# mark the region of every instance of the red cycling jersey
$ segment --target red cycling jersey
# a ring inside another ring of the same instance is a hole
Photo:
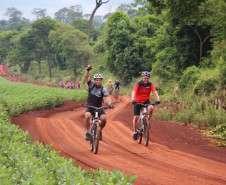
[[[141,82],[136,83],[133,89],[133,91],[137,92],[135,94],[135,101],[138,102],[143,103],[147,101],[148,99],[149,101],[151,91],[154,92],[156,92],[155,86],[151,83],[149,82],[146,84],[143,83],[143,81],[139,81]]]

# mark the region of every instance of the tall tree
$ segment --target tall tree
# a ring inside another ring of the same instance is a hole
[[[88,62],[92,55],[92,50],[90,46],[88,44],[88,39],[86,34],[78,30],[71,26],[61,22],[58,22],[56,26],[56,30],[51,32],[49,37],[53,46],[59,52],[55,52],[59,55],[64,58],[68,68],[70,70],[74,73],[76,77],[78,73],[78,69],[85,67],[88,63]]]
[[[92,12],[92,13],[89,20],[88,35],[88,42],[90,42],[90,38],[92,25],[95,13],[97,10],[101,5],[109,2],[109,0],[104,1],[100,0],[96,0],[96,5],[93,11]]]
[[[36,16],[36,20],[38,20],[38,19],[47,17],[47,9],[38,8],[34,8],[32,12],[32,14]]]
[[[38,38],[39,36],[39,41],[38,41],[41,46],[42,44],[43,50],[44,50],[47,57],[49,69],[49,77],[51,78],[51,44],[49,39],[49,35],[50,31],[55,29],[55,24],[57,23],[53,20],[49,18],[43,18],[38,20],[33,23],[32,24],[32,28],[37,36]]]
[[[73,5],[75,6],[70,6],[70,8],[67,8],[65,7],[59,10],[59,11],[54,14],[54,19],[58,21],[61,21],[71,25],[73,20],[75,19],[82,18],[82,9],[81,5]]]
[[[152,5],[158,7],[158,8],[163,10],[164,9],[166,10],[168,19],[172,26],[183,24],[190,27],[194,32],[198,38],[200,47],[199,48],[199,59],[200,63],[203,55],[203,46],[213,34],[211,31],[214,26],[215,23],[210,19],[215,16],[216,12],[219,12],[220,4],[225,0],[212,1],[214,0],[187,0],[186,3],[182,0],[167,0],[163,1],[157,0],[148,0]]]
[[[7,8],[7,12],[3,15],[5,15],[9,17],[9,22],[17,22],[22,20],[22,15],[24,14],[20,11],[16,9],[18,8],[13,7],[11,8]]]

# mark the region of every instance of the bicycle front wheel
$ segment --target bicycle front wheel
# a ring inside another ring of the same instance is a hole
[[[138,135],[137,138],[138,136],[137,142],[138,140],[138,144],[141,144],[142,140],[142,136],[141,127],[142,129],[141,119],[139,119],[137,126],[137,131]]]
[[[144,145],[147,146],[148,146],[149,138],[149,133],[150,125],[148,117],[144,117],[144,134],[143,132],[144,140]]]
[[[100,132],[100,126],[98,121],[96,121],[95,124],[96,124],[96,128],[94,129],[93,140],[93,151],[96,155],[98,151],[99,142]]]

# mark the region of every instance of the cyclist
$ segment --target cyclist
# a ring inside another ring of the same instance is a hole
[[[111,95],[113,88],[113,83],[110,79],[108,83],[109,91],[110,96]]]
[[[63,81],[61,81],[60,86],[62,88],[64,88],[65,84]]]
[[[150,96],[151,90],[154,94],[156,99],[156,104],[160,104],[160,99],[158,93],[155,88],[154,83],[153,85],[150,81],[149,83],[150,74],[148,71],[144,71],[142,74],[142,80],[135,84],[134,88],[133,89],[131,97],[132,99],[132,104],[134,104],[134,110],[133,126],[134,130],[133,139],[136,140],[137,140],[137,134],[136,130],[137,124],[142,106],[138,105],[136,105],[135,106],[136,102],[147,104],[151,103],[150,100]],[[148,105],[149,120],[152,116],[153,112],[153,106],[151,105],[149,107]]]
[[[81,87],[81,85],[79,81],[77,84],[77,89],[80,89]]]
[[[118,91],[118,95],[119,93],[119,91],[121,84],[119,81],[120,80],[116,80],[115,84],[114,85],[115,89],[115,93],[117,89]]]
[[[89,105],[97,107],[101,107],[103,102],[103,97],[105,97],[108,105],[113,108],[113,105],[111,104],[111,100],[108,93],[107,89],[101,85],[101,84],[103,80],[103,76],[100,74],[99,73],[94,75],[94,82],[92,81],[91,80],[89,76],[89,72],[92,68],[92,65],[88,65],[87,70],[85,74],[85,79],[88,85],[89,91],[88,99],[87,101],[87,105]],[[90,108],[86,108],[85,119],[86,132],[86,136],[85,138],[87,141],[90,140],[91,135],[90,134],[90,121],[91,115],[93,115],[95,114],[94,110]],[[103,109],[101,109],[99,113],[100,119],[101,119],[100,128],[100,140],[102,140],[102,129],[105,127],[107,118],[105,113]]]

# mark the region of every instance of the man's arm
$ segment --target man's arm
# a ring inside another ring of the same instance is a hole
[[[109,96],[108,97],[104,97],[106,98],[106,103],[107,101],[108,105],[111,105],[111,100]]]
[[[90,71],[92,68],[91,69],[92,65],[88,65],[85,75],[85,79],[87,83],[90,81],[89,72],[89,70],[87,69],[91,68]]]
[[[135,101],[135,93],[137,92],[133,91],[132,92],[131,97],[133,102],[134,99]]]
[[[153,92],[156,98],[156,101],[160,101],[160,99],[157,91],[156,91],[154,92]]]

